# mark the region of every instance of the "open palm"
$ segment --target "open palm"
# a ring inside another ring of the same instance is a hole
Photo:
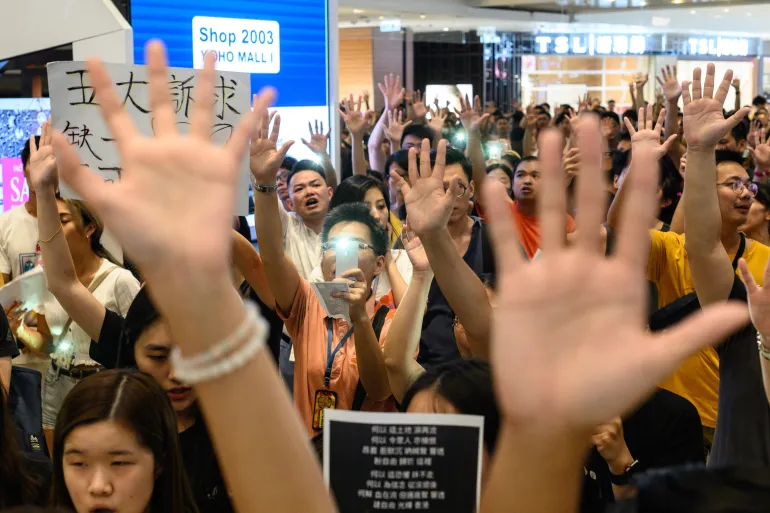
[[[259,98],[255,97],[255,109],[244,116],[225,147],[216,146],[210,140],[213,102],[197,101],[192,113],[189,135],[181,135],[176,128],[176,121],[168,86],[165,50],[161,42],[152,42],[147,47],[150,96],[155,125],[155,136],[144,136],[139,133],[128,113],[124,110],[103,64],[97,60],[88,62],[89,76],[106,122],[115,139],[121,156],[122,170],[120,183],[109,184],[83,166],[77,154],[60,132],[54,135],[61,177],[97,211],[150,281],[154,278],[160,281],[173,270],[189,264],[219,272],[228,265],[232,219],[240,164],[245,153],[256,114],[265,110],[273,100],[275,92],[266,89]],[[207,53],[204,70],[199,74],[196,96],[200,98],[214,97],[214,57]],[[183,230],[176,221],[181,216],[185,220]]]
[[[687,142],[688,148],[696,150],[705,149],[711,149],[735,126],[749,113],[749,108],[742,108],[726,120],[721,112],[729,89],[733,73],[731,69],[727,71],[718,89],[714,91],[715,66],[708,63],[705,82],[701,83],[701,69],[697,68],[693,71],[692,92],[690,94],[690,82],[682,82],[684,109],[684,135]]]
[[[650,148],[658,159],[662,158],[668,151],[670,146],[677,137],[677,135],[671,135],[663,144],[659,143],[663,129],[666,112],[665,108],[661,109],[657,121],[653,128],[653,105],[649,104],[646,108],[640,108],[638,114],[638,132],[634,127],[628,117],[624,118],[625,125],[631,135],[632,149],[638,151],[642,146]]]
[[[249,157],[250,171],[257,183],[264,185],[275,185],[278,171],[294,141],[288,141],[278,150],[277,144],[280,134],[281,116],[275,112],[269,115],[265,112],[259,113],[260,117],[255,124],[254,130],[252,134],[252,142],[249,149]],[[272,132],[270,132],[270,122],[274,119]]]
[[[678,101],[682,94],[682,88],[676,77],[677,69],[675,65],[673,68],[669,64],[665,68],[661,68],[661,75],[656,78],[663,91],[666,101],[670,103]]]
[[[763,286],[759,286],[751,273],[745,260],[741,259],[739,262],[739,268],[748,293],[749,309],[751,320],[758,332],[766,336],[770,336],[770,263],[766,266],[763,284]]]
[[[581,121],[577,139],[583,157],[577,189],[578,235],[574,245],[565,248],[564,230],[566,203],[561,166],[563,140],[558,130],[548,129],[540,139],[542,258],[530,263],[521,254],[515,224],[510,214],[507,197],[501,185],[487,180],[485,194],[498,270],[498,304],[494,313],[492,360],[499,402],[506,417],[513,424],[552,430],[569,429],[589,433],[599,424],[630,409],[639,402],[688,355],[728,334],[745,320],[745,308],[722,304],[658,336],[645,333],[646,280],[645,276],[647,228],[657,212],[655,199],[658,177],[647,173],[631,173],[628,179],[629,203],[624,207],[615,255],[607,260],[602,253],[600,227],[603,218],[601,144],[598,121],[590,117]],[[633,155],[644,166],[657,167],[655,155],[648,146]]]
[[[38,148],[33,135],[30,139],[30,148],[29,169],[30,185],[34,190],[38,190],[42,187],[55,186],[58,178],[57,174],[56,161],[52,144],[53,140],[53,132],[50,119],[43,124],[41,131],[40,144]]]
[[[430,156],[430,143],[426,138],[422,143],[419,171],[417,164],[417,150],[413,148],[409,150],[409,183],[396,173],[391,171],[391,178],[403,196],[407,211],[409,226],[420,238],[425,234],[432,233],[445,228],[451,215],[454,201],[458,188],[458,179],[454,178],[450,185],[449,189],[445,191],[443,182],[447,144],[446,140],[441,140],[438,147],[435,165],[431,171]]]
[[[481,101],[479,96],[476,96],[472,105],[467,94],[464,99],[461,94],[458,94],[458,101],[460,105],[460,110],[454,109],[460,119],[463,126],[468,133],[475,132],[480,132],[482,124],[490,117],[488,113],[481,114]]]

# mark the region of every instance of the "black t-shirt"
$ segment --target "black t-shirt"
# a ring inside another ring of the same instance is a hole
[[[770,407],[765,393],[762,379],[760,357],[757,347],[755,328],[750,324],[730,336],[717,350],[720,361],[720,377],[717,427],[710,457],[708,463],[710,467],[733,465],[760,467],[770,467]],[[747,302],[747,293],[744,285],[736,275],[729,298]]]
[[[637,410],[623,420],[624,437],[632,457],[640,462],[634,468],[635,473],[651,469],[704,462],[703,434],[700,418],[697,410],[691,402],[684,398],[666,390],[660,389]]]
[[[280,351],[280,343],[284,325],[283,321],[277,314],[277,313],[262,302],[254,290],[245,282],[241,285],[241,295],[246,297],[256,304],[261,314],[268,323],[270,330],[267,341],[268,346],[276,364],[279,365]]]
[[[183,432],[179,434],[180,447],[184,465],[191,489],[200,513],[228,513],[234,511],[217,461],[215,452],[203,420],[199,419],[195,424]]]
[[[89,355],[92,359],[108,369],[112,369],[119,368],[118,360],[122,352],[126,349],[121,349],[123,323],[124,319],[119,314],[108,309],[105,309],[105,316],[100,333],[98,341],[91,341],[89,351]]]
[[[604,459],[594,447],[589,454],[584,466],[584,476],[581,499],[580,513],[604,513],[607,505],[615,502],[610,477],[609,467]]]
[[[425,367],[434,366],[461,357],[455,339],[453,325],[455,314],[440,289],[435,278],[431,285],[428,297],[427,308],[423,321],[418,362]],[[486,229],[479,220],[475,220],[468,248],[463,259],[476,274],[490,273],[491,269],[485,269],[485,261],[491,261],[491,254],[484,258],[484,247],[482,231]],[[490,267],[487,262],[486,267]]]
[[[4,309],[0,307],[0,358],[9,357],[14,358],[20,354],[8,320],[6,315]]]

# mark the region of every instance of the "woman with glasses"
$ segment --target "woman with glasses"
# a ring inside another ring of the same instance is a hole
[[[332,198],[330,205],[330,211],[341,205],[359,202],[364,204],[369,208],[371,216],[386,230],[389,236],[389,247],[394,248],[385,253],[385,268],[374,280],[372,286],[375,293],[375,299],[395,308],[399,305],[411,280],[413,269],[408,257],[401,243],[400,237],[402,228],[398,220],[399,227],[393,227],[393,216],[390,210],[390,201],[388,191],[384,183],[368,176],[355,175],[346,179],[339,184]],[[310,282],[317,282],[324,281],[321,266],[314,269],[310,277]]]

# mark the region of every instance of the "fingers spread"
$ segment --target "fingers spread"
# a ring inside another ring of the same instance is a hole
[[[170,93],[168,85],[167,60],[165,47],[161,41],[151,41],[146,48],[146,58],[148,65],[149,95],[155,134],[162,136],[176,133],[176,115],[172,106]]]
[[[566,201],[563,182],[564,176],[561,157],[563,144],[563,137],[558,129],[548,129],[539,137],[541,178],[540,196],[538,206],[540,214],[541,230],[541,247],[544,253],[544,258],[563,247],[566,230]]]
[[[596,253],[601,251],[601,234],[600,230],[604,215],[606,202],[605,193],[606,188],[605,177],[602,167],[603,142],[598,121],[596,116],[585,116],[580,122],[577,138],[578,147],[580,148],[581,160],[579,169],[580,179],[577,184],[577,216],[578,246],[585,250]]]
[[[706,75],[703,88],[703,98],[714,98],[715,71],[714,63],[709,63],[707,66]],[[731,80],[732,72],[728,71]],[[724,77],[727,78],[727,73]],[[729,79],[728,82],[729,85]]]
[[[125,145],[126,141],[139,135],[130,116],[123,107],[113,87],[111,79],[103,63],[99,59],[87,61],[87,67],[90,83],[94,90],[95,96],[99,103],[102,115],[121,152]]]
[[[207,52],[204,58],[204,69],[199,73],[195,90],[196,101],[195,101],[190,120],[190,135],[203,140],[209,140],[211,136],[212,126],[212,112],[214,96],[214,61],[215,57],[213,52]]]
[[[716,93],[715,100],[719,101],[722,105],[726,99],[731,85],[733,73],[732,69],[728,69],[723,78]],[[707,84],[711,78],[711,85],[713,90],[714,78],[713,74],[714,70],[713,64],[709,64],[707,75]]]

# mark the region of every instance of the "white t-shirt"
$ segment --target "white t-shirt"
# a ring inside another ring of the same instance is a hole
[[[10,274],[12,280],[21,274],[33,268],[36,262],[36,249],[39,235],[37,218],[33,217],[26,209],[25,205],[20,205],[0,215],[0,274]]]
[[[411,282],[413,271],[413,267],[405,250],[397,249],[391,249],[391,255],[402,278],[407,285]],[[372,285],[375,291],[375,299],[378,300],[387,295],[392,289],[387,273],[384,269],[375,279]],[[320,264],[312,271],[309,281],[313,283],[325,282],[322,272]]]
[[[115,268],[105,278],[93,292],[93,296],[107,309],[117,313],[122,317],[126,317],[129,308],[140,288],[140,284],[128,269],[120,268],[105,258],[94,279],[110,268]],[[72,366],[83,364],[96,365],[98,363],[90,359],[89,354],[91,339],[80,326],[73,322],[69,326],[68,340],[72,343],[75,350],[75,359]],[[69,317],[59,303],[54,299],[45,303],[45,317],[54,339],[58,339],[58,335],[63,328]],[[66,357],[62,356],[62,365],[68,364]],[[55,352],[53,356],[58,360]]]
[[[320,265],[322,255],[321,236],[305,225],[301,217],[295,213],[286,211],[283,205],[279,200],[279,209],[282,226],[284,250],[294,264],[301,276],[308,280],[314,268]]]

